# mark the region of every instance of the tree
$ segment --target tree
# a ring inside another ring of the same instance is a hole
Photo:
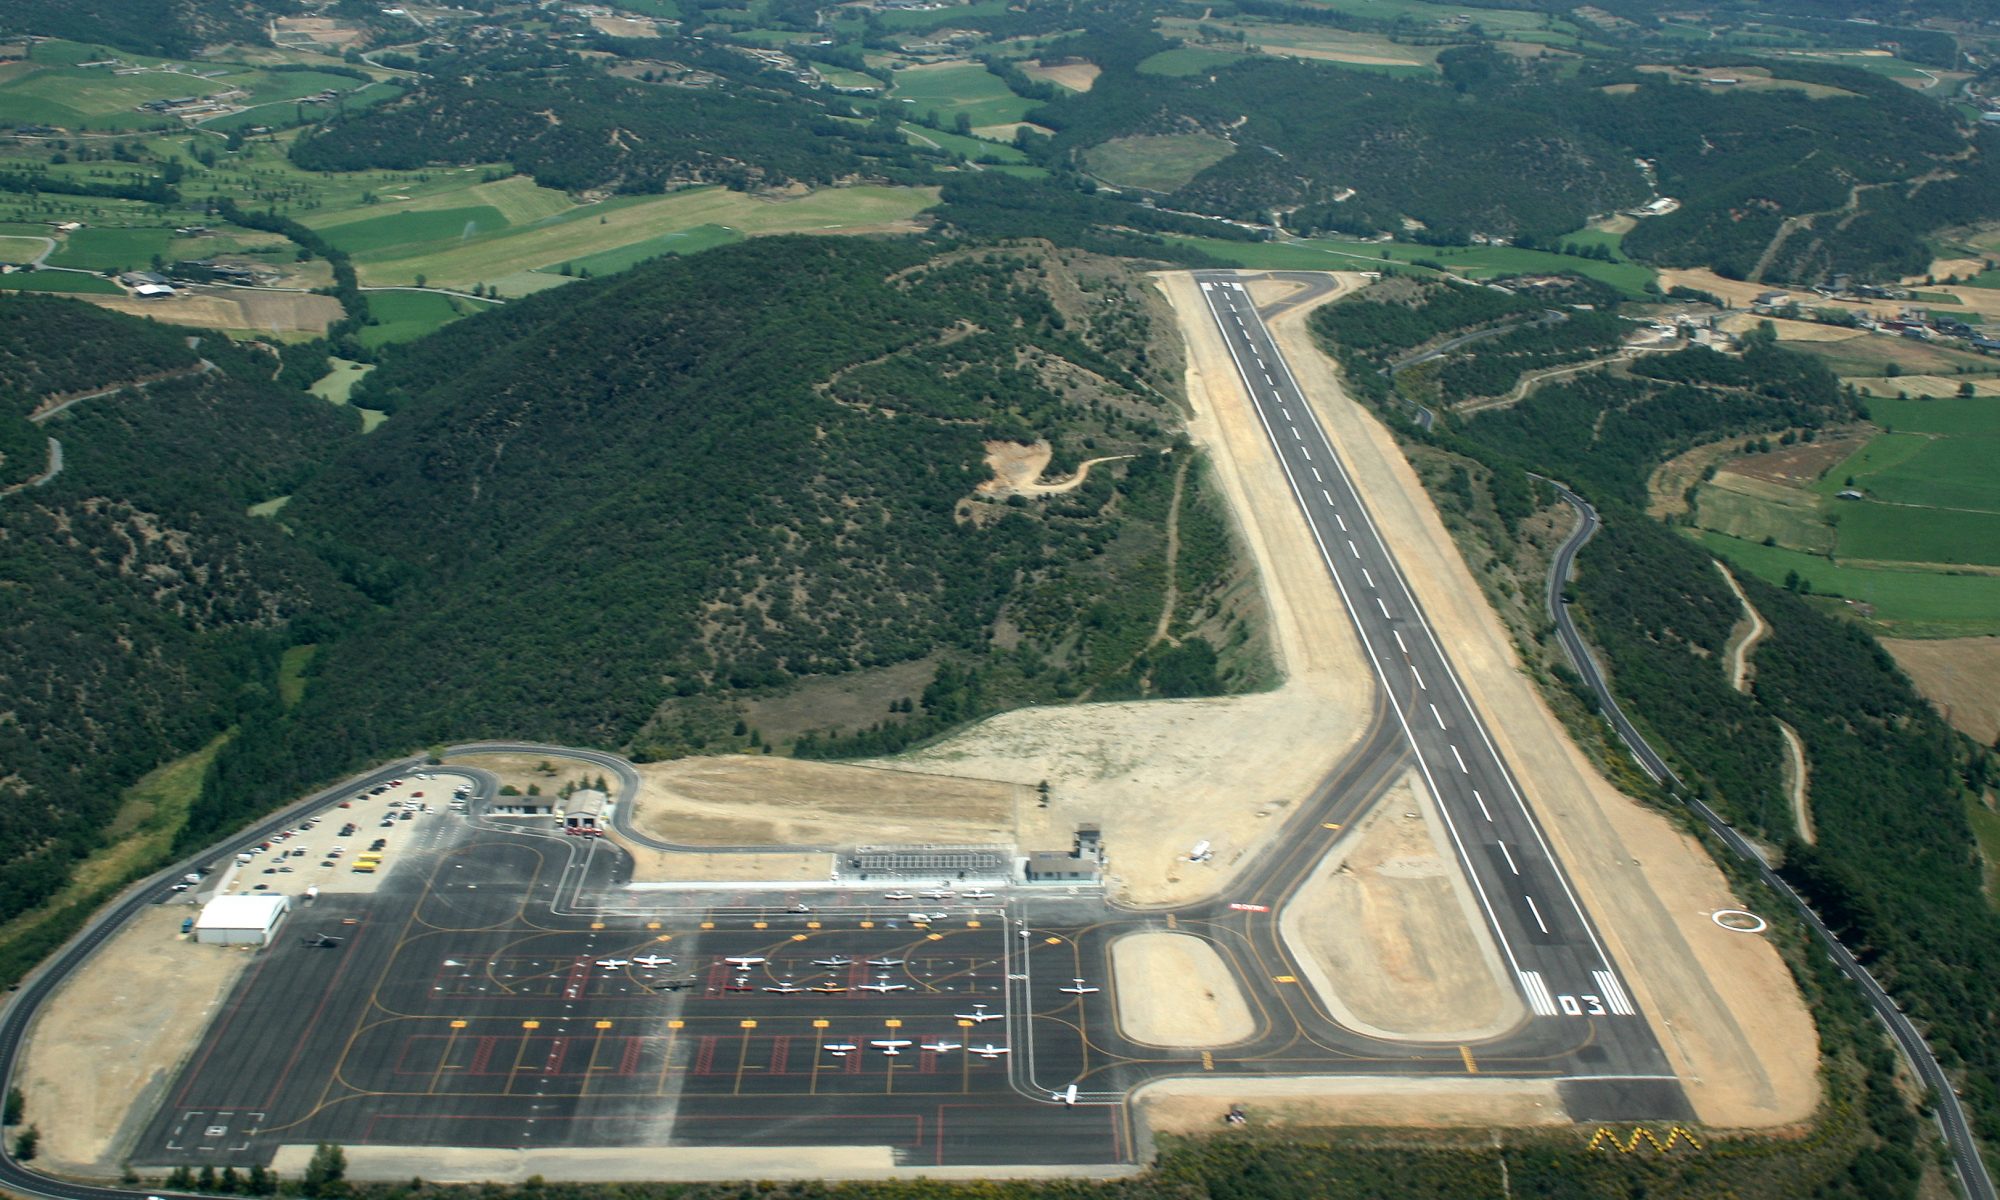
[[[21,1122],[25,1105],[25,1097],[18,1085],[7,1089],[4,1104],[4,1112],[0,1112],[0,1123],[8,1127],[18,1126]]]
[[[15,1137],[12,1148],[12,1157],[18,1162],[27,1162],[35,1159],[39,1146],[39,1132],[37,1126],[31,1125]]]
[[[1973,398],[1975,395],[1975,385],[1971,380],[1961,381],[1957,389],[1957,396],[1961,398]]]
[[[301,1180],[301,1191],[304,1196],[317,1198],[339,1195],[345,1191],[343,1184],[346,1165],[344,1152],[338,1144],[322,1142],[317,1145]]]

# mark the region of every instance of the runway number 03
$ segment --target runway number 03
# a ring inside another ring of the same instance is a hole
[[[1564,1014],[1575,1016],[1588,1014],[1594,1016],[1607,1015],[1607,1008],[1598,996],[1585,994],[1581,996],[1559,995],[1556,998]]]

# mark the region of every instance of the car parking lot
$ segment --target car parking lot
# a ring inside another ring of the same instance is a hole
[[[230,873],[213,894],[250,894],[266,891],[302,897],[312,888],[319,894],[370,893],[405,851],[436,843],[440,823],[463,816],[451,808],[455,790],[469,782],[465,777],[447,772],[424,772],[354,792],[244,851],[222,868]],[[187,893],[191,899],[208,896],[210,888],[192,883]],[[379,864],[374,870],[356,870],[357,863],[372,856]]]

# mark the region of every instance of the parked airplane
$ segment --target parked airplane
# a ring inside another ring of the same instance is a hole
[[[831,968],[841,968],[853,965],[854,959],[837,955],[827,958],[813,960],[812,966]]]
[[[894,891],[885,894],[885,899],[891,901],[906,901],[915,898],[914,894],[904,891]]]
[[[1072,1083],[1063,1091],[1051,1093],[1050,1100],[1059,1101],[1068,1106],[1075,1106],[1078,1101],[1078,1087],[1077,1083]]]
[[[594,965],[609,969],[620,969],[630,965],[631,960],[616,958],[598,959]]]
[[[663,957],[655,955],[636,956],[632,961],[636,965],[648,969],[656,969],[671,964],[674,960],[669,957]]]
[[[869,1044],[882,1050],[885,1056],[896,1056],[901,1054],[901,1048],[913,1044],[909,1039],[872,1039]]]
[[[976,888],[961,893],[962,898],[972,900],[986,900],[994,898],[995,894],[984,889]]]
[[[922,898],[931,899],[949,899],[955,897],[955,892],[950,890],[934,889],[918,893]]]
[[[835,1043],[822,1046],[825,1051],[838,1057],[842,1057],[860,1048],[857,1045],[850,1043]]]
[[[1010,1052],[1010,1047],[1000,1047],[989,1043],[982,1046],[972,1047],[971,1052],[983,1058],[996,1059]]]
[[[739,976],[729,983],[723,984],[723,991],[752,991],[754,986],[750,984],[747,976]]]
[[[766,963],[768,959],[761,956],[734,956],[726,958],[722,961],[738,967],[745,968]]]
[[[962,1049],[962,1044],[953,1042],[939,1041],[922,1044],[921,1049],[930,1052],[939,1053]]]
[[[843,993],[849,990],[847,987],[829,982],[812,985],[808,990],[816,993],[827,994],[834,994]]]
[[[789,982],[784,982],[776,985],[766,986],[762,990],[766,992],[781,994],[793,994],[804,991],[804,988]]]
[[[859,989],[883,994],[903,990],[909,990],[910,985],[902,983],[890,982],[884,978],[873,982],[858,985]]]
[[[960,1019],[980,1023],[991,1020],[1003,1019],[1004,1014],[988,1012],[985,1003],[975,1003],[973,1013],[959,1013],[953,1014]]]
[[[867,964],[874,967],[892,967],[901,965],[906,961],[901,958],[884,957],[882,958],[874,958],[867,960]]]
[[[1074,978],[1071,986],[1064,987],[1057,989],[1061,992],[1080,996],[1100,991],[1099,987],[1086,985],[1082,978]]]
[[[1208,862],[1213,856],[1213,850],[1210,840],[1201,840],[1194,844],[1188,856],[1188,861],[1197,863]]]

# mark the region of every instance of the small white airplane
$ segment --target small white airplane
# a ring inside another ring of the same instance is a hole
[[[867,964],[874,967],[892,967],[901,965],[906,961],[901,958],[885,957],[883,958],[874,958],[867,960]]]
[[[812,965],[819,967],[832,968],[841,968],[853,965],[854,960],[848,957],[835,955],[831,957],[813,960]]]
[[[617,969],[629,966],[632,961],[628,959],[608,958],[596,960],[595,966],[610,969]]]
[[[989,1043],[982,1046],[972,1047],[971,1052],[983,1058],[996,1059],[1011,1052],[1009,1047],[1000,1047]]]
[[[642,955],[631,960],[635,965],[648,969],[656,969],[670,964],[675,960],[671,958],[654,955]]]
[[[732,956],[722,960],[727,963],[742,968],[746,968],[768,962],[767,958],[760,956]]]
[[[830,982],[813,985],[806,990],[823,994],[834,994],[843,993],[849,990],[849,988]]]
[[[1078,1085],[1072,1082],[1065,1090],[1051,1093],[1050,1097],[1051,1101],[1058,1101],[1069,1106],[1075,1106],[1078,1101]]]
[[[903,990],[909,990],[910,985],[902,983],[891,982],[885,979],[881,979],[874,982],[857,985],[860,989],[882,994]]]
[[[940,1053],[961,1049],[963,1044],[946,1041],[936,1041],[922,1044],[921,1049],[929,1052]]]
[[[959,1019],[980,1023],[991,1020],[1003,1019],[1004,1014],[988,1012],[985,1003],[975,1003],[973,1012],[967,1013],[957,1013],[953,1015]]]
[[[739,976],[729,983],[723,984],[723,991],[752,991],[753,987],[746,976]]]
[[[1195,843],[1187,857],[1190,862],[1200,863],[1209,861],[1213,856],[1213,849],[1210,841],[1202,840]]]
[[[913,1044],[911,1040],[905,1039],[873,1039],[869,1044],[882,1050],[885,1056],[899,1056],[902,1048]]]
[[[850,1043],[832,1043],[822,1047],[825,1051],[838,1057],[842,1057],[860,1048],[857,1045]]]
[[[962,898],[972,900],[986,900],[994,898],[995,894],[984,889],[976,888],[961,893]]]
[[[891,901],[905,901],[916,898],[913,894],[905,891],[893,891],[885,894],[885,899]]]
[[[1084,984],[1083,978],[1074,978],[1072,984],[1058,989],[1060,992],[1077,995],[1082,995],[1099,992],[1101,988]]]
[[[782,994],[794,994],[804,991],[804,988],[787,981],[776,985],[762,987],[763,992]]]
[[[935,889],[925,891],[919,894],[922,898],[931,899],[949,899],[955,897],[955,892],[950,890]]]

